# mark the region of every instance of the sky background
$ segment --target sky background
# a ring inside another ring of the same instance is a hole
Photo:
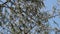
[[[49,10],[50,10],[51,13],[52,10],[53,5],[54,6],[58,9],[60,9],[60,6],[58,6],[57,1],[58,0],[44,0],[45,8],[42,9],[46,11]],[[60,18],[58,17],[54,18],[56,19],[53,18],[53,20],[55,20],[58,24],[60,24],[59,21],[60,23]],[[51,18],[50,21],[49,21],[52,27],[55,27],[55,25],[52,20]],[[1,0],[1,1],[6,2],[6,0]],[[1,5],[1,2],[0,3]]]
[[[58,0],[44,0],[45,8],[43,10],[47,11],[48,10],[52,11],[52,7],[54,6],[58,9],[60,9],[60,6],[58,6],[57,1]],[[60,23],[60,18],[58,17],[57,17],[54,19],[53,17],[53,21],[54,20],[59,24],[60,24],[59,21]],[[51,25],[51,26],[55,27],[54,23],[53,22],[51,18],[50,21],[49,21]],[[0,0],[4,2],[7,0]],[[1,1],[0,3],[1,5]]]
[[[54,6],[56,7],[56,9],[60,9],[60,6],[57,3],[58,3],[57,0],[44,0],[45,8],[42,9],[45,10],[45,11],[50,10],[50,13],[52,11],[52,8]],[[58,23],[59,27],[60,27],[60,18],[58,16],[49,20],[49,23],[51,25],[51,27],[55,28],[54,27],[57,27],[57,25],[53,23],[53,20],[55,20]],[[4,3],[6,0],[2,0]],[[51,33],[54,34],[54,32]],[[1,5],[1,2],[0,2]],[[60,28],[59,29],[60,29]]]
[[[57,8],[55,9],[60,9],[60,5],[59,7],[57,0],[46,0],[44,1],[45,5],[46,8],[43,10],[50,10],[50,13],[52,11],[52,7],[55,6]],[[58,27],[57,25],[53,23],[53,20],[55,20],[59,26],[59,28],[60,30],[60,18],[58,16],[49,20],[49,23],[52,28],[57,27]],[[49,34],[55,34],[55,32],[53,31]]]
[[[57,0],[44,0],[45,8],[43,10],[47,11],[48,9],[50,12],[52,12],[52,8],[54,6],[56,7],[56,9],[60,9],[60,6],[58,4]],[[49,21],[52,27],[57,27],[56,24],[53,23],[53,20],[55,20],[58,24],[60,24],[60,18],[58,16],[49,20]],[[59,26],[60,26],[60,25]]]
[[[60,6],[58,4],[57,0],[44,0],[45,7],[44,8],[43,7],[41,11],[43,11],[43,10],[46,11],[47,11],[51,14],[54,14],[52,13],[53,7],[53,6],[57,9],[59,9],[60,11]],[[52,28],[57,27],[58,29],[57,25],[53,22],[53,20],[56,21],[59,26],[59,30],[60,28],[60,17],[56,16],[55,18],[49,19],[49,23]],[[56,11],[57,13],[57,10]]]

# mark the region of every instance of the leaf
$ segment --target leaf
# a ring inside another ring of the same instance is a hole
[[[46,30],[44,34],[48,34],[48,31],[47,33]]]
[[[58,23],[55,21],[53,22],[59,27]]]
[[[40,25],[42,24],[41,21],[37,21],[37,24]]]
[[[11,0],[6,0],[7,2],[11,2]]]
[[[11,24],[12,30],[13,31],[15,31],[13,24]]]
[[[2,23],[0,21],[0,26],[2,26]]]

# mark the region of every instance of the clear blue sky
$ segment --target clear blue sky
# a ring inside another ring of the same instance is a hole
[[[45,0],[44,2],[47,10],[52,10],[52,6],[57,4],[57,0]]]

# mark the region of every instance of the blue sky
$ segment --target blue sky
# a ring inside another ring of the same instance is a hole
[[[45,0],[44,2],[47,10],[52,10],[53,5],[57,5],[57,0]]]
[[[43,10],[52,10],[52,7],[55,6],[56,6],[57,9],[60,9],[60,6],[58,6],[57,1],[58,0],[44,0],[45,5],[45,9]],[[60,27],[60,18],[58,17],[54,18],[49,20],[49,25],[50,23],[52,27],[57,27],[56,24],[53,23],[53,19],[54,20],[59,24]],[[5,0],[1,0],[4,2],[5,2]],[[0,4],[1,4],[1,3],[0,2]]]
[[[60,9],[60,6],[58,6],[57,1],[58,0],[44,0],[45,8],[44,10],[50,10],[51,11],[53,6],[56,6],[57,9]],[[53,20],[54,20],[59,24],[60,24],[59,21],[60,23],[60,18],[58,17],[54,18],[56,19],[53,18]],[[49,21],[52,27],[55,27],[56,26],[53,22],[51,18],[50,21]],[[7,0],[2,0],[4,2]],[[0,4],[1,4],[1,3],[0,2]]]
[[[58,0],[46,0],[44,1],[45,5],[45,9],[43,10],[48,10],[52,11],[52,7],[55,6],[57,8],[55,9],[60,9],[60,6],[58,6],[57,1]],[[53,19],[54,20],[58,23],[59,27],[60,30],[60,18],[58,16],[49,20],[49,23],[52,28],[57,27],[58,28],[56,24],[53,23]],[[53,31],[49,34],[55,34],[55,32]]]
[[[58,4],[57,4],[57,0],[46,0],[44,2],[45,3],[45,9],[44,10],[49,10],[52,11],[52,7],[55,6],[57,9],[60,9],[59,7],[60,7],[60,6],[58,6]],[[57,27],[57,25],[53,23],[53,20],[55,20],[57,23],[60,24],[59,22],[60,22],[60,18],[59,17],[55,17],[55,18],[49,20],[49,22],[51,24],[52,27]],[[60,26],[60,25],[59,26]]]
[[[56,6],[57,10],[59,8],[60,10],[60,6],[57,5],[57,0],[44,0],[45,5],[45,9],[43,10],[52,10],[52,7],[55,6]],[[60,22],[59,16],[58,18],[57,16],[54,20],[58,23],[60,24],[59,22]],[[7,0],[2,0],[4,2]],[[52,24],[52,19],[51,22]],[[1,4],[1,3],[0,2],[0,4]],[[54,26],[55,26],[55,25],[54,24]]]

